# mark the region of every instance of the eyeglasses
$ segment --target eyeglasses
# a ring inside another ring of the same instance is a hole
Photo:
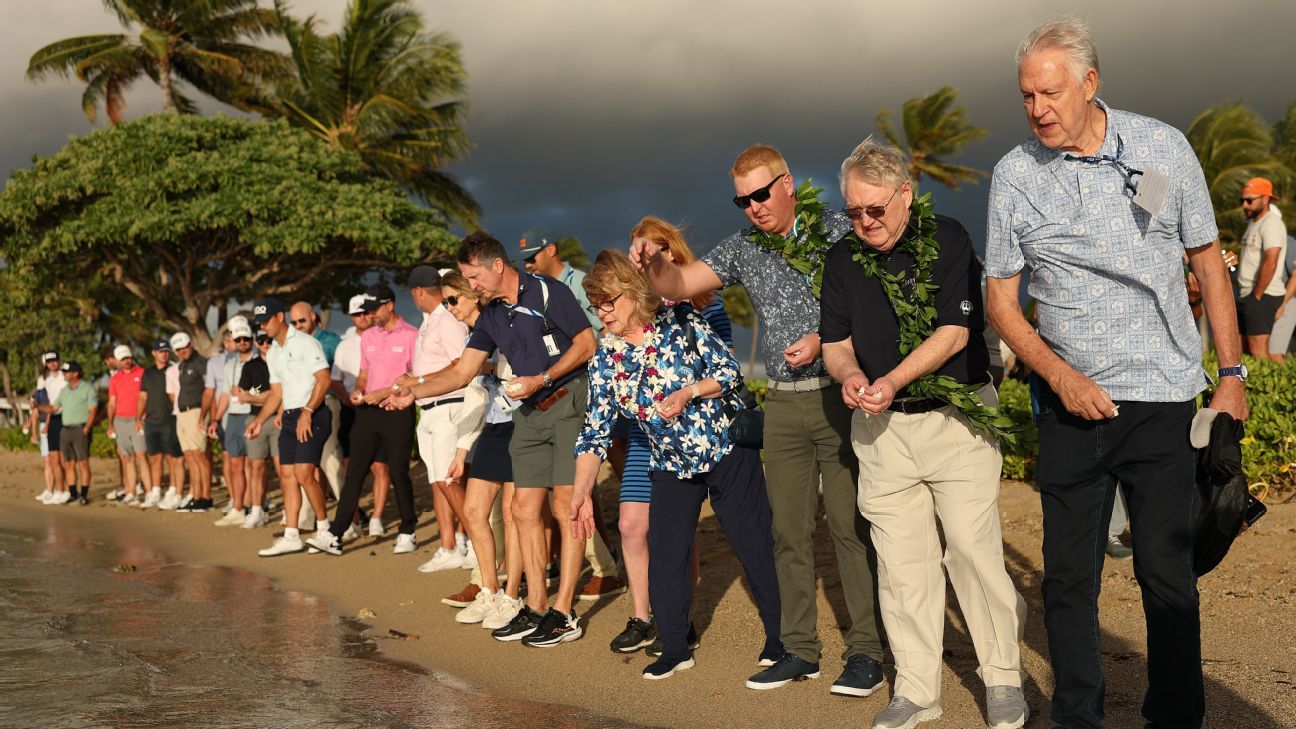
[[[885,203],[881,205],[875,205],[863,207],[845,207],[842,211],[847,217],[853,221],[859,221],[866,215],[870,218],[875,219],[879,219],[883,217],[901,187],[897,187]]]
[[[453,296],[445,296],[443,300],[443,305],[448,309],[457,306],[459,302],[459,297],[451,295]]]
[[[253,341],[251,337],[245,337],[241,336],[239,337],[235,337],[233,341],[239,343],[249,342]]]
[[[784,177],[786,173],[777,176],[769,183],[765,186],[745,195],[737,196],[732,198],[735,205],[742,209],[748,209],[753,202],[762,203],[766,201],[770,198],[772,186]]]
[[[309,320],[308,318],[300,318],[291,320],[291,323],[296,326],[302,326],[307,324]]]
[[[608,313],[612,312],[615,306],[615,302],[623,295],[619,294],[600,303],[588,305],[586,308],[591,314],[596,314],[600,312]]]

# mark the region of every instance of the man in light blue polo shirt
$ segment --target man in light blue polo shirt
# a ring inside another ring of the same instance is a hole
[[[1051,719],[1056,726],[1096,728],[1102,725],[1103,681],[1097,610],[1107,527],[1118,482],[1124,491],[1133,535],[1135,574],[1141,588],[1148,633],[1148,689],[1141,712],[1151,727],[1200,727],[1204,714],[1198,597],[1191,556],[1195,458],[1188,437],[1197,395],[1206,385],[1201,346],[1188,301],[1182,260],[1185,255],[1200,284],[1221,368],[1211,407],[1244,420],[1247,415],[1239,339],[1231,288],[1220,251],[1211,202],[1197,158],[1181,132],[1161,122],[1108,107],[1096,97],[1099,85],[1098,58],[1088,26],[1073,17],[1049,21],[1027,37],[1018,50],[1019,80],[1032,137],[1014,148],[995,167],[990,193],[986,261],[990,318],[1001,337],[1032,370],[1032,394],[1039,434],[1039,456],[1035,473],[1043,505],[1045,622],[1055,682]],[[1030,270],[1029,294],[1037,300],[1038,334],[1023,317],[1018,296],[1022,269]]]
[[[246,438],[256,438],[262,426],[277,410],[282,423],[279,442],[284,508],[286,522],[284,535],[269,548],[260,551],[259,556],[274,556],[300,551],[305,548],[299,534],[299,515],[302,505],[302,490],[316,516],[316,531],[327,530],[329,525],[324,504],[324,496],[317,474],[323,448],[331,429],[331,412],[322,406],[330,384],[329,367],[321,345],[316,339],[287,324],[283,303],[271,298],[256,302],[253,321],[275,340],[267,355],[271,392],[260,413],[247,427]]]

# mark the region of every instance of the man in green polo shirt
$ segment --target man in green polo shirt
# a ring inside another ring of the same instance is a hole
[[[89,452],[89,438],[98,402],[98,396],[94,386],[84,381],[82,368],[76,361],[66,361],[61,368],[67,384],[52,404],[40,406],[43,411],[61,414],[63,427],[60,439],[60,447],[72,499],[78,499],[82,505],[89,504],[88,493],[90,481]],[[78,482],[83,485],[78,491]]]

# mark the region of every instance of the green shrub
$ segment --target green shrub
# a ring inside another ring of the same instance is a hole
[[[31,442],[30,434],[23,434],[21,427],[11,427],[0,430],[0,446],[9,451],[39,451],[39,445]]]
[[[1032,479],[1038,448],[1038,434],[1032,416],[1029,387],[1025,382],[1008,377],[999,388],[1000,410],[1014,421],[1020,429],[1017,447],[1010,449],[1005,448],[1003,455],[1002,477],[1006,479],[1021,480],[1028,480]]]
[[[1245,425],[1246,434],[1242,441],[1243,467],[1251,492],[1272,502],[1273,497],[1289,497],[1296,493],[1296,362],[1291,357],[1282,363],[1245,356],[1244,361],[1249,371],[1246,389],[1250,415]],[[1218,366],[1213,354],[1206,357],[1205,368],[1213,374]]]

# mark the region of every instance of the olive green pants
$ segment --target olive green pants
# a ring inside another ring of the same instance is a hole
[[[775,559],[781,599],[781,634],[785,649],[804,660],[817,663],[822,648],[817,629],[816,581],[813,543],[821,478],[824,506],[850,621],[844,639],[847,657],[862,653],[880,661],[883,652],[877,609],[877,585],[873,565],[877,560],[868,536],[868,527],[857,508],[857,463],[850,438],[851,412],[841,400],[839,386],[833,385],[818,391],[798,392],[769,389],[765,406],[764,456],[768,495],[772,510]]]

